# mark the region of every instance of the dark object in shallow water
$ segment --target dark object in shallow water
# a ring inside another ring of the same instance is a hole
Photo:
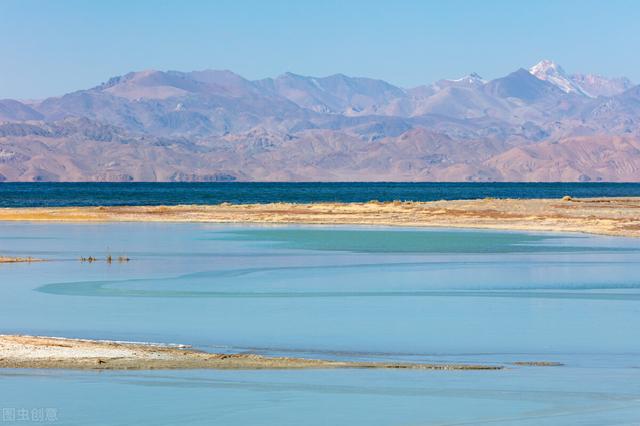
[[[99,261],[101,259],[91,256],[87,257],[80,257],[80,261],[83,262],[88,262],[90,263]],[[118,256],[116,260],[120,263],[130,262],[130,258],[125,256]],[[110,264],[114,261],[114,258],[110,255],[108,255],[105,259],[106,262]]]

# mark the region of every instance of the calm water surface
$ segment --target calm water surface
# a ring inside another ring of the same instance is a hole
[[[259,425],[574,424],[634,424],[640,417],[640,342],[637,329],[640,307],[640,241],[620,238],[507,232],[328,227],[242,227],[196,224],[62,224],[0,223],[0,255],[28,255],[56,260],[48,263],[0,265],[0,332],[193,344],[210,351],[241,351],[323,358],[502,364],[515,361],[546,360],[564,362],[566,366],[551,368],[515,367],[500,371],[468,372],[345,370],[313,371],[226,371],[94,372],[0,370],[0,406],[19,408],[55,407],[59,424],[202,424]],[[79,263],[79,256],[104,257],[107,253],[132,257],[128,264]]]
[[[364,202],[372,200],[388,201],[401,200],[423,201],[486,198],[560,198],[567,194],[577,197],[607,197],[640,196],[640,183],[476,183],[429,183],[390,183],[386,182],[342,183],[257,183],[236,182],[230,183],[39,183],[0,183],[0,207],[85,206],[110,205],[155,205],[241,203],[293,202],[300,203],[325,202]]]

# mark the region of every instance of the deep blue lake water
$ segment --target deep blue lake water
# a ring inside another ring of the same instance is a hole
[[[107,205],[153,205],[241,203],[290,202],[304,203],[319,202],[364,202],[372,200],[387,201],[399,200],[428,201],[447,199],[472,199],[489,197],[500,198],[560,198],[566,194],[574,197],[629,196],[640,196],[640,183],[0,183],[0,207],[86,206]]]

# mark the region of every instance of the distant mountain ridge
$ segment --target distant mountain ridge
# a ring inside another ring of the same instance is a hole
[[[411,88],[401,88],[381,80],[337,74],[325,77],[312,77],[286,73],[278,77],[252,81],[227,70],[208,70],[187,72],[146,70],[115,77],[95,87],[27,104],[10,99],[0,100],[0,181],[227,181],[238,180],[287,181],[447,181],[556,181],[640,181],[640,88],[625,78],[608,78],[591,74],[569,74],[555,62],[544,60],[528,69],[521,68],[506,76],[488,81],[476,74]]]

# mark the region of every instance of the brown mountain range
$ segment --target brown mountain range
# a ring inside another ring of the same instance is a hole
[[[403,89],[380,80],[335,75],[318,79],[289,73],[272,79],[250,81],[229,71],[143,71],[116,77],[97,87],[35,102],[0,100],[0,181],[466,181],[640,181],[640,88],[623,78],[610,79],[588,74],[569,75],[551,61],[543,61],[530,70],[520,69],[504,77],[487,82],[475,74],[456,80],[442,80],[427,86]]]

